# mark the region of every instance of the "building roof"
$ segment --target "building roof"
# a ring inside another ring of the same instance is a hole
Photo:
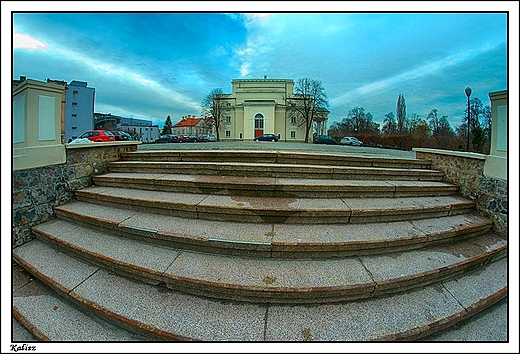
[[[197,125],[202,119],[203,118],[187,117],[183,117],[180,121],[173,126],[174,127],[188,127]]]

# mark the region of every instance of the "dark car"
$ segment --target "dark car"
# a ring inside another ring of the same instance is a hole
[[[97,142],[111,142],[115,141],[115,137],[114,136],[110,131],[100,130],[90,130],[85,132],[78,138],[81,139],[86,138],[92,141]]]
[[[177,136],[172,134],[166,134],[164,135],[163,135],[158,139],[155,140],[155,143],[175,143],[179,141]]]
[[[264,134],[258,137],[254,138],[254,141],[270,141],[274,142],[278,141],[278,137],[276,135],[272,134]]]
[[[123,131],[119,131],[119,133],[123,136],[123,140],[126,141],[132,141],[135,139],[128,133]]]
[[[133,140],[133,139],[128,133],[121,131],[111,131],[111,133],[115,136],[115,140],[118,141],[126,141]]]
[[[196,137],[196,142],[208,142],[208,140],[207,135],[202,134],[198,134],[194,137]]]
[[[327,144],[336,145],[337,143],[335,139],[329,135],[316,135],[313,140],[313,143],[318,144]]]

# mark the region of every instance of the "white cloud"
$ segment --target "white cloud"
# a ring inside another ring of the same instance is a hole
[[[246,62],[243,62],[240,69],[241,75],[243,77],[244,77],[249,74],[250,70],[250,63]]]
[[[166,100],[171,100],[179,104],[190,107],[193,109],[199,109],[201,105],[197,102],[193,102],[184,95],[176,91],[162,85],[158,82],[126,68],[121,63],[113,64],[94,59],[84,54],[80,55],[76,52],[60,47],[56,46],[53,51],[56,55],[61,56],[69,60],[75,61],[103,75],[109,75],[118,79],[135,85],[155,93],[157,95],[162,97]]]
[[[410,70],[372,83],[361,86],[333,99],[332,102],[335,105],[341,105],[352,99],[354,97],[358,97],[364,95],[373,95],[396,85],[402,86],[404,83],[424,77],[424,76],[433,75],[449,67],[455,66],[493,49],[503,43],[497,43],[492,46],[487,44],[479,48],[456,53],[440,59],[421,65]]]
[[[19,49],[19,48],[35,50],[39,48],[46,48],[47,44],[39,40],[28,35],[17,33],[16,34],[16,29],[14,29],[13,38],[13,49]]]

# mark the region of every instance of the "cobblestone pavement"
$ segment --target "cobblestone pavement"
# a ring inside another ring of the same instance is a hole
[[[281,142],[262,142],[240,141],[234,141],[232,142],[217,142],[195,143],[178,143],[142,144],[138,146],[138,150],[196,150],[200,149],[215,150],[273,150],[296,151],[300,151],[320,153],[327,153],[348,154],[366,156],[397,157],[398,158],[416,158],[415,151],[406,151],[394,149],[379,148],[335,145],[327,145],[307,143]]]

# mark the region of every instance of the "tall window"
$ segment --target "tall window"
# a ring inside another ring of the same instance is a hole
[[[296,137],[296,131],[290,131],[290,137],[291,139],[295,139]]]
[[[229,125],[231,124],[231,117],[230,116],[226,116],[226,124]]]
[[[231,136],[231,131],[230,130],[226,130],[225,132],[225,136],[226,138],[230,138]]]
[[[255,129],[263,129],[264,127],[264,118],[262,114],[259,113],[255,115]]]
[[[295,116],[291,116],[291,119],[290,124],[292,125],[296,125],[296,118]]]

